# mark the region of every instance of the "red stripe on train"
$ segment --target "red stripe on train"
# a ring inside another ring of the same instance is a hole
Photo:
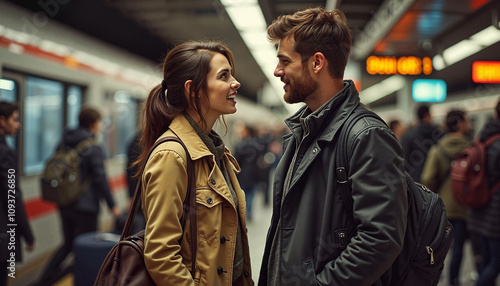
[[[57,206],[50,202],[45,201],[40,197],[38,197],[33,199],[25,201],[25,206],[26,214],[29,220],[34,220],[39,218],[53,213],[57,211]],[[108,183],[110,187],[112,193],[116,193],[123,190],[128,184],[127,179],[125,174],[121,174],[116,176],[115,176],[108,179]]]

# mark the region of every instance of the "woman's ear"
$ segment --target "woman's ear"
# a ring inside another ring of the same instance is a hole
[[[188,80],[184,83],[185,95],[190,95],[191,97],[194,96],[194,92],[191,92],[192,84],[193,86],[193,82],[192,80]]]

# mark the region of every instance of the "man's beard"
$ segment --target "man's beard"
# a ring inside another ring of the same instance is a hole
[[[286,102],[290,104],[302,102],[305,102],[305,99],[314,92],[317,88],[317,83],[313,80],[308,71],[304,66],[302,76],[295,81],[293,85],[289,84],[289,91],[285,94],[284,98]]]

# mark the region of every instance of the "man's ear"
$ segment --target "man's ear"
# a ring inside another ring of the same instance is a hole
[[[320,71],[326,67],[326,59],[323,53],[319,52],[316,52],[312,57],[312,62],[313,72],[317,74]]]

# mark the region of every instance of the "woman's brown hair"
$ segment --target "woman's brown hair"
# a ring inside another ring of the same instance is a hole
[[[140,140],[141,154],[139,158],[132,166],[139,165],[138,176],[143,170],[146,163],[149,149],[153,146],[155,141],[167,130],[172,121],[176,116],[184,113],[189,109],[194,110],[199,116],[201,120],[201,124],[206,124],[202,111],[202,104],[206,103],[207,97],[201,98],[202,94],[206,95],[207,83],[207,76],[210,70],[210,61],[216,53],[220,53],[226,57],[232,69],[232,73],[234,76],[234,61],[232,53],[227,47],[220,43],[216,42],[186,42],[172,49],[167,55],[164,61],[163,68],[163,81],[153,88],[149,94],[143,108],[141,116],[142,134]],[[184,84],[187,80],[192,80],[190,87],[189,94],[195,95],[190,99],[186,96]]]

